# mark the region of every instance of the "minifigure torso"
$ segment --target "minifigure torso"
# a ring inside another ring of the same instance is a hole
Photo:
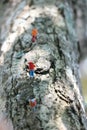
[[[38,33],[37,29],[33,29],[32,32],[32,36],[37,37],[37,33]]]
[[[28,70],[34,70],[35,66],[33,62],[29,62],[28,64],[29,64],[28,68],[30,69]]]

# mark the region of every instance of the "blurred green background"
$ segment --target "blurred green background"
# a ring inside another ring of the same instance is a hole
[[[87,103],[87,57],[85,57],[85,59],[80,62],[80,66],[81,76],[81,80],[83,93],[86,103]]]
[[[87,104],[87,77],[83,78],[81,80],[83,88],[83,94],[86,102]]]

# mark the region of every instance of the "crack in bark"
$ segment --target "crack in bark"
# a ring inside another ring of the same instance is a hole
[[[49,72],[49,70],[43,70],[43,68],[37,68],[35,71],[36,74],[42,74],[42,75],[50,73]]]
[[[58,97],[63,100],[67,103],[72,103],[74,101],[72,100],[67,96],[67,98],[59,89],[57,92],[55,88],[55,92],[56,92]]]
[[[71,100],[70,96],[67,91],[66,87],[67,87],[68,87],[66,83],[66,86],[65,85],[61,80],[57,80],[59,81],[55,82],[55,87],[54,88],[55,92],[59,98],[63,100],[68,103],[73,103],[74,99],[73,96]]]

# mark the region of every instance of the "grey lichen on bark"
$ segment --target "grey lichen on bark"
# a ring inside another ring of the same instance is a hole
[[[15,130],[74,130],[86,130],[86,119],[83,100],[80,90],[79,86],[79,72],[78,59],[79,55],[77,45],[77,39],[75,33],[73,19],[72,12],[68,4],[66,2],[65,4],[58,1],[58,4],[54,5],[55,1],[51,5],[47,4],[41,5],[43,4],[38,5],[36,0],[31,7],[25,7],[20,14],[16,17],[11,25],[10,32],[3,46],[2,47],[4,58],[4,62],[3,69],[6,70],[2,72],[2,84],[4,91],[6,97],[4,103],[6,100],[6,111],[11,119]],[[37,69],[34,79],[30,79],[26,77],[26,73],[23,69],[24,61],[25,57],[29,61],[33,61],[35,64]],[[35,97],[37,101],[37,105],[34,113],[27,103],[27,99],[32,98],[30,97]],[[33,28],[38,28],[38,34],[36,42],[34,43],[31,42],[31,32]],[[5,43],[10,46],[5,50],[3,50]],[[24,13],[29,14],[24,18]]]

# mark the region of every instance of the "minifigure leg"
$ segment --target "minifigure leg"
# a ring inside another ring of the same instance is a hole
[[[30,70],[30,74],[29,72],[30,76],[30,77],[34,77],[34,70]]]
[[[36,108],[34,107],[32,109],[34,113],[36,110]]]

